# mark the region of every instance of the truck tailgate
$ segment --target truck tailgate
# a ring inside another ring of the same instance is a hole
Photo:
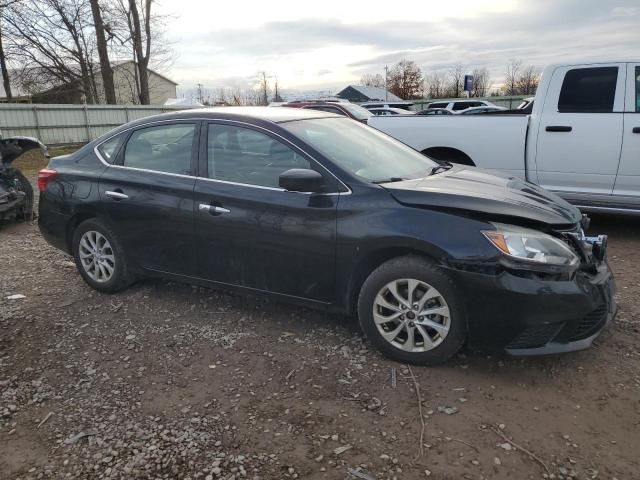
[[[459,115],[437,116],[409,115],[403,116],[374,116],[368,120],[369,125],[400,140],[421,152],[433,147],[446,147],[455,149],[467,155],[476,166],[490,170],[507,172],[525,179],[525,147],[529,115],[507,115],[491,114],[489,115]]]

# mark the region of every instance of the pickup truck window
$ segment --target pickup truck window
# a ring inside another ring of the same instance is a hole
[[[635,84],[636,104],[636,112],[640,114],[640,67],[636,67],[635,70]]]
[[[559,96],[558,111],[562,113],[609,113],[613,111],[618,71],[618,67],[598,67],[596,68],[578,68],[570,70],[566,73]]]

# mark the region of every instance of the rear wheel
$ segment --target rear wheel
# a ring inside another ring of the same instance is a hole
[[[460,349],[466,337],[466,325],[464,311],[454,285],[449,276],[436,266],[417,256],[407,256],[390,260],[373,271],[362,287],[358,303],[358,313],[361,326],[368,338],[387,356],[402,362],[425,365],[441,363],[447,360]]]
[[[73,253],[76,265],[83,279],[94,289],[104,292],[114,292],[124,289],[132,283],[132,278],[129,272],[128,263],[122,246],[113,231],[104,221],[97,219],[90,219],[81,223],[75,230],[73,238]]]

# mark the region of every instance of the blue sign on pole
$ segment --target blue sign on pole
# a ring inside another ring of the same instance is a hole
[[[465,75],[464,80],[464,91],[471,92],[473,89],[474,78],[473,75]]]

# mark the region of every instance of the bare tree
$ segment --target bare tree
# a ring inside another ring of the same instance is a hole
[[[389,91],[395,95],[406,100],[420,97],[423,89],[423,76],[421,71],[414,61],[402,60],[390,70],[388,81]]]
[[[90,0],[90,2],[95,29],[97,48],[99,57],[101,74],[106,102],[108,104],[117,104],[112,68],[110,64],[104,25],[100,6],[98,0]]]
[[[264,71],[258,72],[258,88],[260,92],[261,98],[260,104],[265,106],[269,104],[268,98],[270,90],[269,80],[270,76]]]
[[[141,18],[138,8],[137,0],[129,0],[129,22],[136,64],[139,78],[140,92],[140,103],[144,105],[150,104],[150,100],[148,70],[148,65],[150,56],[151,40],[151,30],[150,25],[152,0],[141,0],[143,9],[143,14]]]
[[[491,84],[490,76],[489,72],[487,68],[477,68],[472,71],[473,79],[473,89],[470,93],[470,96],[475,97],[485,97],[490,90]]]
[[[507,65],[503,90],[506,95],[532,95],[536,92],[540,77],[540,69],[532,65],[524,65],[521,59],[512,59]]]
[[[540,75],[540,71],[537,67],[530,65],[523,67],[521,74],[518,77],[517,82],[517,86],[518,94],[523,95],[535,95],[539,83]]]
[[[96,87],[94,79],[94,32],[91,26],[90,6],[87,0],[23,0],[8,7],[3,13],[3,18],[10,41],[11,52],[16,62],[29,67],[22,70],[22,82],[45,89],[54,86],[66,86],[70,88],[79,83],[87,103],[96,103]]]
[[[2,75],[5,94],[7,101],[11,101],[13,97],[11,89],[11,81],[9,76],[3,44],[2,19],[2,13],[0,9],[0,68]]]
[[[385,88],[385,81],[384,77],[380,74],[364,74],[360,80],[360,85],[364,86],[371,87]]]
[[[504,90],[506,95],[518,95],[518,80],[522,67],[522,61],[518,59],[510,59],[506,67],[505,73]]]
[[[450,68],[447,74],[448,76],[448,80],[447,91],[446,95],[450,97],[456,98],[461,96],[464,89],[464,77],[465,67],[461,63],[457,63]]]
[[[279,85],[277,76],[275,77],[274,88],[274,92],[273,101],[276,102],[282,102],[284,101],[280,94],[279,89]]]
[[[11,87],[11,81],[7,65],[7,60],[3,44],[3,30],[2,32],[3,15],[5,8],[12,4],[16,3],[20,0],[7,0],[0,3],[0,69],[2,76],[3,80],[3,84],[7,101],[11,101],[13,97]]]
[[[424,89],[429,98],[435,99],[436,98],[442,98],[446,95],[445,90],[445,80],[444,75],[440,72],[435,72],[425,77],[425,85]]]

